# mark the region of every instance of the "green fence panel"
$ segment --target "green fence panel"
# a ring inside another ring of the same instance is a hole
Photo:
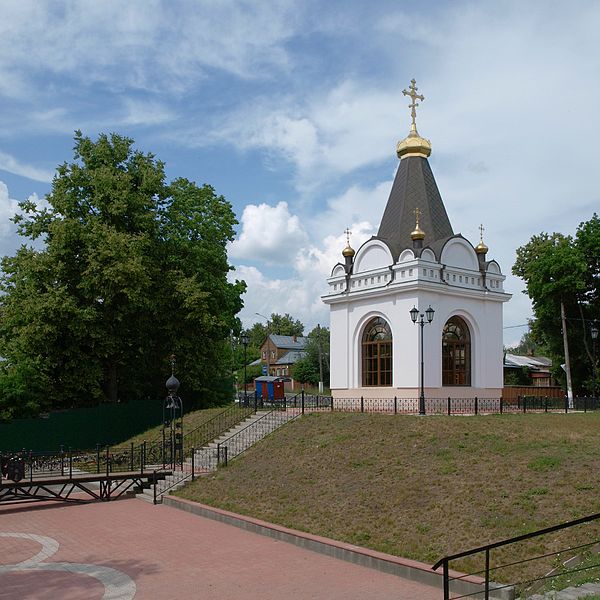
[[[119,443],[162,422],[163,400],[157,399],[115,404],[105,404],[88,408],[81,408],[51,413],[48,417],[42,418],[16,420],[0,425],[0,450],[6,451],[27,450],[55,450],[62,446],[76,448],[91,448],[98,444],[102,445]]]

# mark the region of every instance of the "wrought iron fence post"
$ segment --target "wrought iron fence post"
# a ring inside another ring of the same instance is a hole
[[[224,465],[227,466],[228,464],[228,446],[224,446]]]
[[[108,476],[110,473],[110,449],[109,445],[106,445],[106,475]]]
[[[304,391],[302,388],[301,395],[301,411],[303,415],[305,411],[305,400]]]
[[[334,410],[334,407],[333,396],[331,396],[331,412],[335,411]]]
[[[503,414],[503,398],[501,395],[500,400],[500,414]]]
[[[154,470],[153,487],[153,504],[156,505],[157,503],[157,495],[156,491],[157,485],[156,470]]]
[[[450,600],[449,583],[449,569],[448,560],[444,560],[443,565],[443,582],[444,600]]]
[[[584,413],[587,413],[587,396],[584,396]]]
[[[489,588],[490,578],[489,574],[490,566],[490,549],[486,547],[485,556],[485,600],[489,600]]]
[[[527,398],[525,395],[523,398],[523,413],[526,413],[526,410]]]
[[[220,461],[221,451],[220,453],[221,444],[219,443],[217,443],[217,466],[220,466],[221,460]]]
[[[191,462],[192,470],[192,474],[191,478],[193,482],[195,479],[195,449],[193,446],[192,448]]]
[[[397,414],[397,396],[395,396],[394,399],[394,414]]]
[[[60,449],[61,461],[61,476],[64,476],[64,447],[61,443]]]
[[[474,409],[475,415],[478,415],[478,397],[476,396],[474,400]]]
[[[451,399],[449,396],[447,399],[447,413],[449,417],[451,414]]]
[[[364,413],[364,398],[365,397],[361,396],[360,401],[361,413]]]
[[[70,446],[69,448],[69,477],[71,480],[73,475],[72,473],[73,461],[72,450]]]
[[[29,453],[29,464],[30,478],[30,482],[34,481],[33,480],[33,465],[32,450],[30,450]],[[61,461],[61,466],[62,464],[62,459]]]
[[[257,412],[258,402],[258,394],[257,390],[255,390],[254,399],[254,410],[255,414]]]
[[[521,402],[520,404],[521,396],[519,395],[517,395],[517,406],[519,410],[521,407]]]
[[[568,412],[568,396],[565,396],[564,404],[565,408],[565,414],[569,413]]]
[[[548,411],[548,396],[545,396],[544,401],[544,412],[547,413]]]

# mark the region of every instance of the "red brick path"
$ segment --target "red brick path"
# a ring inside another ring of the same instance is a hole
[[[231,599],[264,600],[324,599],[331,600],[439,600],[440,590],[336,559],[165,506],[154,506],[135,499],[72,505],[52,503],[0,507],[0,597],[5,600],[100,600],[105,593],[104,581],[114,578],[111,599],[128,600],[135,589],[135,600],[227,600]],[[17,533],[45,536],[59,542],[58,550],[47,558],[42,557],[32,566],[27,564],[20,570],[8,566],[30,559],[42,550],[39,540],[5,536]],[[99,579],[81,572],[93,572],[92,567],[84,565],[96,565]],[[132,580],[136,586],[127,588],[126,581]]]

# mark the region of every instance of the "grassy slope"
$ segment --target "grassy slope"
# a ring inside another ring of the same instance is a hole
[[[326,413],[309,415],[284,427],[210,478],[203,478],[179,493],[184,497],[295,528],[430,563],[445,555],[600,511],[600,487],[598,473],[600,465],[600,414],[542,414],[465,417],[420,417]],[[536,552],[555,550],[588,538],[582,529],[526,544]],[[528,565],[494,575],[500,581],[535,573],[547,572],[553,563]],[[514,560],[524,549],[513,546],[509,551],[496,551],[491,560]],[[454,567],[468,570],[475,565],[472,560]]]

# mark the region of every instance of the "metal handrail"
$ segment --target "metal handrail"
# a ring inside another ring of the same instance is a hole
[[[457,577],[450,577],[449,572],[449,563],[454,560],[480,553],[485,552],[485,570],[468,574],[471,575],[485,574],[484,587],[484,596],[485,600],[489,600],[490,588],[490,551],[494,549],[572,527],[600,519],[600,513],[591,515],[557,525],[545,528],[485,545],[444,557],[433,565],[432,570],[436,570],[443,566],[444,588],[444,600],[449,600],[449,585],[451,580],[458,580],[463,579],[469,575],[462,575]],[[496,569],[529,561],[533,559],[524,559],[524,560],[494,567]],[[498,586],[494,589],[500,589],[511,586]],[[531,583],[538,580],[534,579],[523,583]],[[467,597],[474,594],[467,594],[459,597]],[[543,579],[548,577],[538,578]]]

